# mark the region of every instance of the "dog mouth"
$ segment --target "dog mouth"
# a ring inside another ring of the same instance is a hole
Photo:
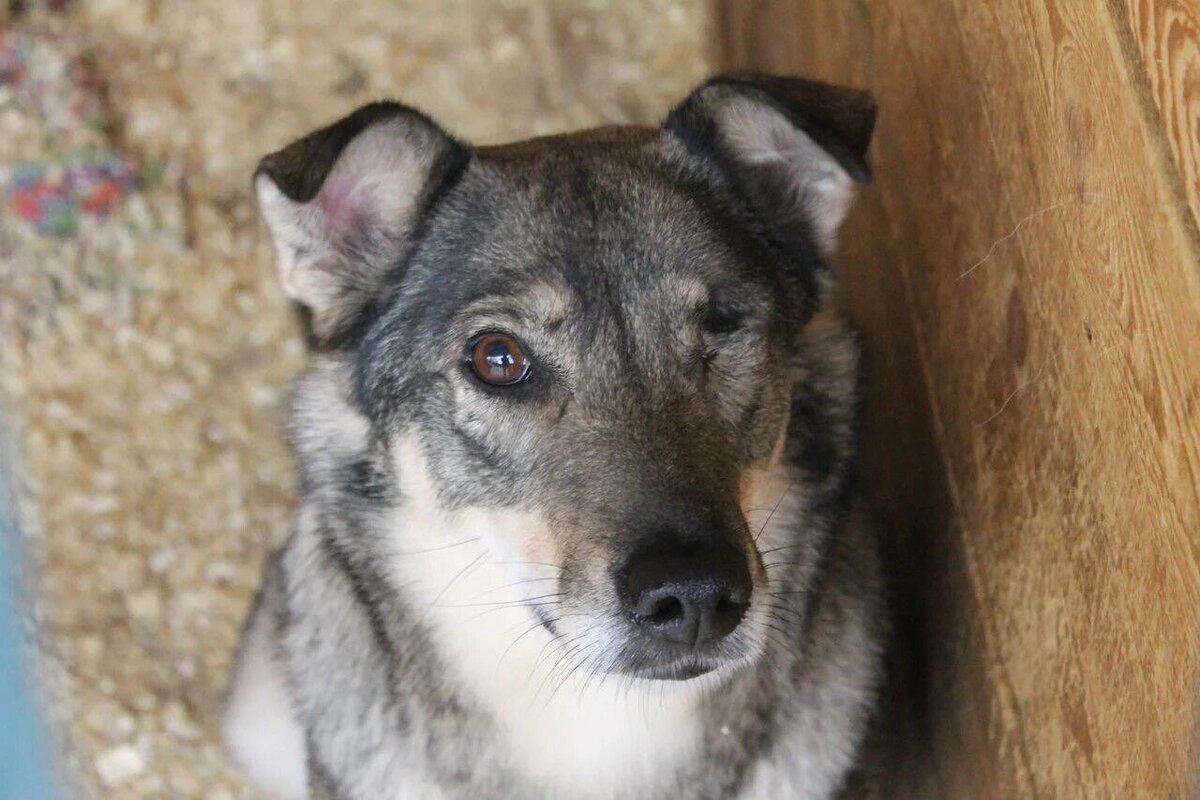
[[[720,674],[727,676],[751,665],[756,661],[759,651],[751,642],[727,643],[722,647],[678,648],[665,649],[645,640],[626,640],[622,647],[619,663],[615,664],[612,671],[635,679],[658,682],[683,683],[708,675]]]
[[[710,673],[717,669],[719,665],[696,659],[691,659],[674,664],[651,667],[643,669],[635,673],[637,677],[648,680],[678,682],[688,681]]]
[[[746,661],[745,657],[727,657],[712,653],[695,653],[671,656],[665,653],[648,654],[643,652],[620,665],[614,665],[609,671],[642,680],[671,683],[684,683],[728,668],[733,664]],[[557,639],[561,634],[556,617],[542,606],[530,605],[530,610],[543,629]]]

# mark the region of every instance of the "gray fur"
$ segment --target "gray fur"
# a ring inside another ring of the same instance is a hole
[[[288,199],[265,210],[277,240],[295,241],[294,218],[309,236],[337,238],[320,268],[312,365],[296,385],[291,434],[303,475],[295,533],[270,568],[260,605],[276,666],[305,745],[305,772],[313,798],[819,798],[833,796],[852,767],[879,681],[882,631],[875,543],[856,500],[858,372],[855,340],[826,308],[830,276],[823,260],[845,204],[840,181],[858,177],[871,112],[861,96],[810,82],[744,77],[706,84],[673,113],[662,131],[621,127],[474,151],[447,137],[430,146],[430,120],[400,107],[375,109],[348,129],[332,127],[266,161],[262,175]],[[659,655],[636,640],[612,588],[614,571],[632,548],[663,529],[704,525],[744,550],[755,582],[752,606],[740,627],[703,659],[710,673],[678,683],[641,677]],[[389,159],[422,168],[411,219],[395,221],[386,237],[323,220],[371,218],[370,208],[330,209],[317,172],[363,173],[321,143],[341,135],[338,150],[379,121],[420,126],[421,137],[398,135],[396,147],[424,147],[425,157]],[[488,329],[515,333],[536,359],[529,384],[502,389],[481,386],[461,363],[465,341]],[[235,678],[230,727],[243,738],[256,686]],[[307,270],[302,247],[285,268]],[[752,141],[761,112],[769,141]]]

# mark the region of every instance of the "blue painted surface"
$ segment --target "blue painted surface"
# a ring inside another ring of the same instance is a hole
[[[20,645],[21,627],[18,614],[21,580],[19,545],[15,510],[11,490],[12,482],[7,467],[4,431],[0,428],[0,800],[50,800],[53,796],[48,779],[45,742],[42,726],[35,712]]]

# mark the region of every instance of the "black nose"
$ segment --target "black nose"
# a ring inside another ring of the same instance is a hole
[[[752,591],[752,582],[744,553],[731,545],[719,544],[667,550],[648,550],[635,554],[618,577],[618,588],[634,621],[648,634],[690,647],[715,642],[728,635],[738,626],[748,607]]]

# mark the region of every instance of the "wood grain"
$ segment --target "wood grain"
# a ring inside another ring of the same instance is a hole
[[[1186,791],[1200,664],[1200,267],[1195,238],[1196,94],[1191,66],[1195,4],[1130,2],[1129,9],[1082,0],[911,0],[730,2],[720,8],[729,65],[791,71],[872,87],[882,107],[874,154],[877,178],[851,222],[841,266],[848,306],[865,328],[870,380],[868,485],[892,530],[887,547],[909,623],[927,692],[913,704],[927,722],[931,758],[907,769],[927,772],[896,784],[925,787],[912,797],[1170,797]],[[1146,71],[1164,52],[1169,63],[1156,79]]]
[[[1126,60],[1135,65],[1140,64],[1144,77],[1134,74],[1134,82],[1145,87],[1158,118],[1150,127],[1161,129],[1162,138],[1177,169],[1179,193],[1191,210],[1193,228],[1200,227],[1200,0],[1110,0],[1110,8],[1114,21],[1114,33],[1127,49]]]

